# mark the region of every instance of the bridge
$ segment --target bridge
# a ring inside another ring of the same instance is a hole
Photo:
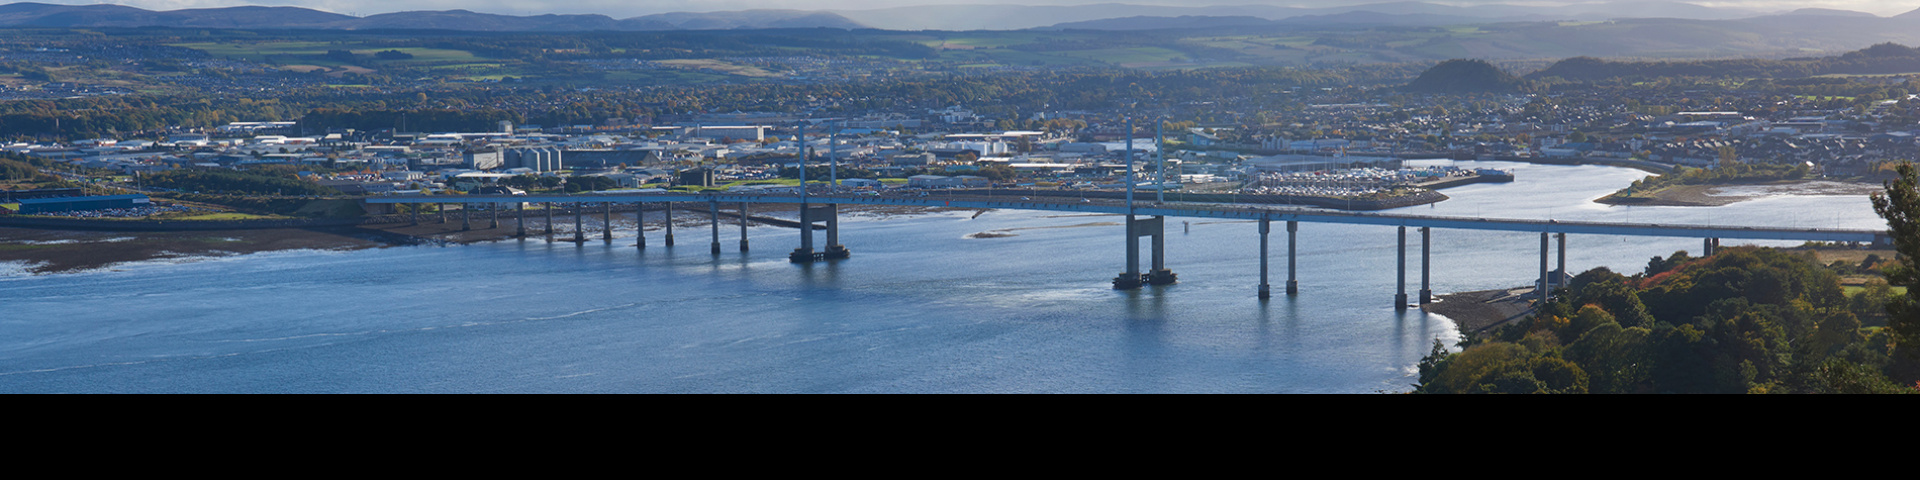
[[[1279,205],[1158,202],[1062,197],[1055,193],[1010,191],[981,194],[898,193],[881,195],[815,194],[651,193],[586,194],[382,196],[364,199],[367,204],[422,205],[460,204],[463,228],[471,228],[470,205],[486,205],[494,228],[498,228],[500,212],[510,207],[518,217],[517,235],[526,236],[526,204],[544,204],[547,235],[553,235],[554,204],[571,206],[575,223],[575,241],[584,241],[582,226],[586,206],[601,206],[604,239],[612,241],[612,211],[615,204],[633,204],[637,211],[638,249],[647,248],[644,217],[646,203],[663,205],[666,213],[664,245],[674,246],[673,213],[675,206],[704,206],[711,218],[712,254],[721,254],[719,233],[722,205],[730,207],[740,219],[740,251],[748,251],[747,226],[753,204],[800,204],[800,243],[788,257],[795,263],[848,259],[852,252],[840,243],[837,215],[839,205],[864,205],[1027,210],[1125,215],[1126,269],[1111,282],[1116,290],[1175,283],[1178,277],[1165,265],[1165,218],[1178,217],[1249,220],[1257,222],[1260,239],[1260,282],[1255,295],[1270,299],[1268,238],[1274,222],[1284,222],[1287,235],[1287,264],[1286,295],[1298,295],[1296,236],[1301,223],[1372,225],[1396,227],[1398,236],[1398,285],[1394,303],[1397,309],[1408,309],[1407,278],[1407,228],[1417,228],[1421,241],[1419,304],[1430,303],[1430,237],[1432,228],[1540,233],[1539,297],[1545,301],[1552,286],[1564,286],[1567,234],[1701,238],[1704,252],[1711,255],[1722,239],[1888,243],[1886,231],[1779,227],[1600,222],[1481,218],[1339,211]],[[1149,238],[1150,265],[1146,273],[1140,270],[1141,237]],[[1558,242],[1558,276],[1549,277],[1549,255],[1555,238]],[[825,244],[816,251],[813,232],[824,221]],[[419,209],[411,209],[417,224]]]

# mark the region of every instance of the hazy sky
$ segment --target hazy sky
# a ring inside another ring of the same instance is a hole
[[[274,5],[297,6],[360,16],[398,11],[462,9],[490,13],[522,15],[546,13],[597,13],[619,18],[666,12],[735,10],[760,8],[813,10],[826,9],[870,9],[917,5],[964,4],[1078,5],[1104,3],[1124,3],[1148,5],[1182,5],[1191,6],[1265,4],[1314,7],[1388,2],[1393,0],[1032,0],[1019,1],[999,0],[565,0],[221,0],[30,0],[45,3],[80,4],[113,3],[154,10],[165,10],[246,5]],[[1719,7],[1740,7],[1764,10],[1787,10],[1809,7],[1848,9],[1889,16],[1920,8],[1920,0],[1705,0],[1686,2]],[[1525,4],[1554,5],[1589,2],[1506,0],[1428,0],[1432,3],[1455,5],[1493,4]],[[0,0],[1,4],[15,0]]]

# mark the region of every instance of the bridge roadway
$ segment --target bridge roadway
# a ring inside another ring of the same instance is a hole
[[[802,247],[791,258],[797,262],[846,257],[847,251],[838,244],[836,214],[828,205],[872,205],[990,209],[1010,209],[1127,215],[1128,270],[1114,281],[1116,288],[1136,288],[1142,284],[1173,284],[1174,278],[1163,262],[1163,217],[1217,218],[1259,221],[1262,242],[1260,298],[1268,298],[1267,265],[1267,235],[1272,221],[1288,222],[1288,295],[1297,294],[1294,239],[1300,222],[1390,226],[1399,228],[1399,291],[1395,307],[1406,308],[1406,227],[1418,228],[1423,240],[1420,304],[1430,300],[1428,242],[1431,228],[1541,233],[1540,298],[1545,299],[1551,286],[1564,284],[1566,234],[1702,238],[1704,251],[1710,254],[1720,239],[1887,243],[1886,231],[1757,226],[1666,224],[1483,218],[1338,211],[1309,207],[1261,204],[1225,204],[1180,202],[1154,203],[1146,193],[1137,196],[1131,212],[1123,199],[1094,199],[1022,194],[1018,191],[986,195],[955,195],[931,191],[925,194],[846,195],[690,193],[382,196],[365,198],[368,204],[533,204],[546,203],[573,204],[680,203],[707,204],[715,219],[713,251],[718,254],[718,208],[724,204],[746,210],[749,204],[810,204],[800,222],[813,225],[824,213],[828,228],[828,253],[812,253],[812,229],[803,229]],[[1152,237],[1153,270],[1147,275],[1138,274],[1138,237]],[[1548,278],[1549,235],[1559,236],[1559,280]],[[673,245],[672,228],[667,226],[666,245]],[[742,251],[747,248],[742,224]],[[638,246],[646,247],[644,233]],[[1139,215],[1158,218],[1136,220]],[[575,209],[577,226],[580,209]]]
[[[1885,239],[1886,231],[1779,227],[1598,222],[1434,216],[1328,210],[1320,208],[1257,204],[1153,203],[1136,199],[1135,215],[1281,221],[1526,232],[1699,238],[1847,242],[1872,242]],[[1023,197],[1016,193],[1005,195],[928,196],[876,195],[809,195],[806,203],[825,204],[1011,209],[1116,214],[1128,214],[1122,199],[1095,199],[1073,200],[1069,197]],[[802,204],[800,195],[730,194],[579,194],[575,195],[477,195],[391,196],[367,197],[366,204],[559,203],[604,203],[669,202],[738,204],[743,203]]]

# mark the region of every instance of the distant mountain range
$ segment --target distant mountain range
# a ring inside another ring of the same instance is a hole
[[[1486,5],[1460,7],[1420,2],[1394,2],[1322,8],[1303,8],[1256,5],[1192,7],[1120,4],[1116,3],[1070,6],[982,5],[935,5],[863,10],[808,11],[800,10],[753,10],[697,13],[681,12],[617,19],[604,15],[499,15],[460,10],[398,12],[359,17],[297,7],[252,6],[155,11],[119,5],[62,5],[30,3],[0,4],[0,27],[163,27],[261,29],[434,29],[476,31],[627,31],[813,28],[912,30],[981,30],[1064,29],[1131,30],[1304,25],[1436,25],[1478,23],[1557,21],[1591,21],[1627,18],[1671,18],[1701,20],[1727,20],[1770,16],[1833,17],[1867,20],[1882,19],[1870,13],[1813,8],[1776,12],[1655,0],[1625,0],[1556,6]],[[1919,9],[1894,18],[1920,18]]]
[[[477,31],[632,31],[788,28],[868,28],[863,25],[830,12],[789,10],[755,10],[701,13],[673,13],[618,19],[602,15],[553,15],[516,16],[480,13],[464,10],[399,12],[358,17],[296,7],[268,7],[254,6],[156,11],[118,5],[59,5],[36,3],[14,3],[0,6],[0,27],[151,27],[262,29],[427,29]]]

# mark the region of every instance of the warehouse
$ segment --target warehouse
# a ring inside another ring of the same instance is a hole
[[[24,199],[19,201],[20,213],[29,215],[47,213],[146,207],[150,205],[149,197],[145,195],[118,195],[112,196],[63,197],[59,198]]]

